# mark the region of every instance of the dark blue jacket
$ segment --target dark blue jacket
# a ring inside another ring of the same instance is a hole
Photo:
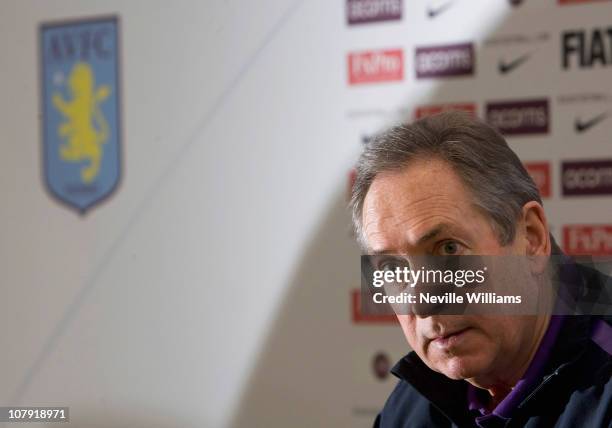
[[[508,422],[492,421],[491,427],[556,427],[563,428],[586,427],[612,427],[612,356],[593,340],[591,331],[593,324],[602,319],[610,325],[612,321],[609,317],[583,316],[568,316],[559,335],[538,386],[532,392],[520,405]],[[429,369],[413,351],[406,356],[391,370],[400,380],[373,425],[379,428],[404,427],[418,428],[423,427],[474,427],[477,413],[468,410],[467,393],[467,381],[453,380]],[[585,282],[602,281],[612,284],[609,278],[600,275],[596,278],[589,274]]]

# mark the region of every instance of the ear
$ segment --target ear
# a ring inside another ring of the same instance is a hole
[[[545,213],[541,204],[535,201],[530,201],[523,206],[522,213],[523,224],[526,241],[527,241],[525,250],[527,256],[550,256],[551,252],[551,246],[549,230]]]

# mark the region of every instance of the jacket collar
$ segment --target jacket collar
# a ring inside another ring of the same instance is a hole
[[[419,358],[417,354],[413,351],[404,357],[391,369],[391,373],[397,377],[409,383],[423,396],[449,418],[460,426],[464,426],[473,422],[469,420],[467,411],[468,407],[467,398],[467,383],[462,380],[453,380],[439,373],[432,370]]]
[[[394,375],[412,385],[416,390],[450,419],[460,426],[472,425],[475,417],[469,413],[467,395],[468,383],[463,380],[452,380],[441,374],[430,369],[413,351],[400,360],[391,370]],[[566,316],[558,339],[554,344],[548,360],[540,378],[533,389],[518,406],[518,411],[523,411],[546,399],[547,393],[559,385],[561,381],[572,373],[572,369],[583,355],[589,342],[591,317],[585,316]]]

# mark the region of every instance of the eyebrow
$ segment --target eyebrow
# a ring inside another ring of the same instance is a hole
[[[420,236],[416,241],[415,245],[421,245],[433,239],[444,232],[448,231],[453,230],[453,227],[447,223],[438,223],[431,229],[427,232]],[[388,250],[381,250],[379,251],[368,251],[368,255],[383,255],[396,254]]]
[[[445,223],[439,223],[429,231],[421,236],[421,237],[416,240],[416,246],[422,244],[434,238],[440,234],[449,230],[454,229],[449,224]]]

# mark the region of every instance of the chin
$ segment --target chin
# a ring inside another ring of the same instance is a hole
[[[483,373],[486,373],[489,366],[484,356],[464,355],[462,356],[458,356],[448,357],[436,364],[436,369],[449,378],[455,380],[459,380],[473,378]]]

